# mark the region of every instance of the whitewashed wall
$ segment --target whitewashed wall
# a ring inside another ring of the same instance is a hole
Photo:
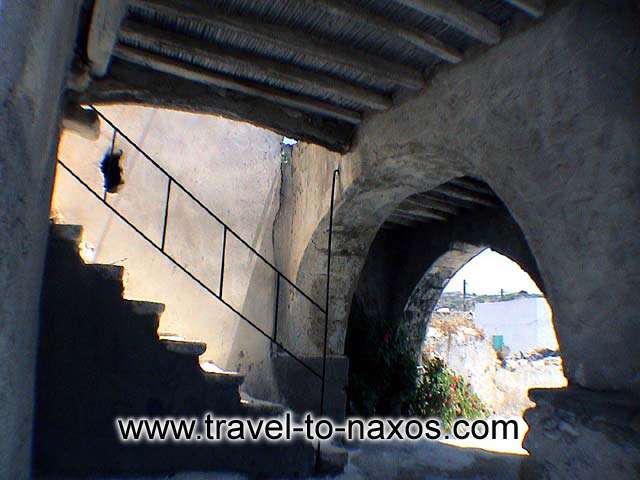
[[[558,345],[552,319],[551,310],[545,298],[521,298],[508,301],[476,304],[474,312],[474,322],[478,328],[482,329],[489,338],[495,335],[503,335],[504,343],[513,353],[518,351],[527,352],[541,348],[557,349]]]

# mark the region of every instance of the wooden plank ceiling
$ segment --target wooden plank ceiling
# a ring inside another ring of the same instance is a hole
[[[469,212],[498,207],[503,204],[486,183],[471,177],[460,177],[443,184],[427,192],[413,195],[404,200],[391,214],[381,228],[387,229],[410,228],[418,228],[428,223],[439,222],[445,222],[456,216]]]
[[[542,0],[456,0],[96,0],[87,7],[86,47],[83,56],[92,80],[74,93],[77,101],[89,103],[137,103],[218,115],[250,122],[294,138],[319,144],[340,152],[348,151],[356,129],[365,116],[382,112],[392,107],[395,95],[402,91],[421,91],[428,76],[438,64],[463,62],[464,51],[476,45],[496,45],[515,16],[541,17],[544,7]]]

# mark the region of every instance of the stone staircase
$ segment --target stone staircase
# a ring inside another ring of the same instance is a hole
[[[284,410],[282,406],[240,396],[239,388],[243,381],[242,374],[225,371],[210,362],[199,363],[199,356],[206,350],[206,344],[184,340],[176,335],[158,333],[159,319],[165,305],[151,302],[123,299],[123,267],[111,265],[85,264],[79,254],[82,232],[81,226],[52,224],[41,301],[42,314],[38,366],[34,467],[35,474],[110,475],[222,470],[243,472],[256,476],[290,476],[307,475],[313,471],[314,450],[312,445],[300,442],[284,443],[149,443],[123,444],[117,439],[114,417],[167,416],[200,417],[207,411],[215,415],[252,416],[280,415]]]

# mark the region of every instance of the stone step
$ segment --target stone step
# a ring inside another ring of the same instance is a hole
[[[147,330],[155,339],[160,323],[160,319],[165,309],[165,305],[160,303],[136,300],[124,299],[124,303],[136,318],[135,319],[136,323],[143,322],[149,330]]]
[[[125,465],[126,473],[179,471],[188,468],[201,471],[234,470],[246,472],[253,478],[272,478],[277,474],[298,476],[311,473],[314,457],[313,446],[305,442],[270,445],[260,443],[241,445],[211,445],[212,449],[164,446],[142,449],[133,453],[113,443],[113,426],[104,421],[106,407],[111,418],[120,405],[132,405],[141,415],[153,405],[163,409],[170,407],[175,415],[192,415],[214,410],[220,415],[250,416],[280,415],[285,410],[282,406],[255,400],[241,402],[239,387],[245,378],[238,372],[228,372],[211,361],[199,359],[208,346],[168,332],[157,332],[165,306],[160,303],[122,298],[124,267],[87,263],[82,257],[82,227],[70,225],[52,226],[43,287],[43,320],[44,341],[39,367],[45,374],[38,378],[38,414],[53,421],[37,421],[35,463],[39,472],[67,474],[91,478],[108,466]],[[86,440],[87,427],[96,435],[90,446]],[[79,359],[84,360],[80,368],[67,368]],[[118,342],[103,342],[103,338],[117,338]],[[67,349],[71,337],[76,348]],[[106,391],[110,397],[107,403],[102,396]],[[87,381],[96,386],[87,391]],[[113,377],[118,379],[117,389],[113,385]],[[76,421],[78,416],[83,418],[82,426]]]
[[[244,380],[244,376],[238,372],[228,371],[220,367],[211,360],[205,360],[200,362],[200,367],[205,373],[205,377],[208,382],[218,384],[227,384],[241,385]]]
[[[133,312],[139,315],[150,315],[161,316],[165,309],[165,305],[161,303],[147,301],[126,299],[123,301],[132,308]]]
[[[51,235],[57,239],[69,241],[78,244],[82,241],[83,233],[83,228],[81,225],[59,224],[52,223],[50,226]]]
[[[180,354],[194,356],[200,356],[205,352],[207,347],[206,343],[202,342],[189,341],[175,334],[159,333],[159,339],[168,350]]]
[[[87,268],[96,272],[100,274],[105,279],[114,281],[118,282],[122,282],[124,277],[125,268],[123,266],[106,264],[86,264]]]
[[[263,400],[257,399],[241,391],[241,404],[246,414],[253,417],[274,416],[279,416],[284,414],[287,409],[283,405]]]

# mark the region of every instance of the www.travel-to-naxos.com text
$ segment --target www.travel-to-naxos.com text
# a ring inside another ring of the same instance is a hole
[[[437,418],[422,419],[418,418],[349,418],[343,423],[338,424],[327,418],[316,418],[310,413],[303,415],[300,422],[296,421],[292,413],[288,412],[279,417],[263,418],[235,417],[219,417],[209,413],[200,418],[168,417],[152,417],[118,418],[114,421],[117,434],[122,442],[202,442],[289,441],[301,439],[309,441],[328,441],[335,437],[342,437],[349,441],[439,440],[446,439],[518,439],[519,425],[515,419],[499,418],[468,420],[463,418],[455,420],[450,429],[445,429],[441,420]]]

